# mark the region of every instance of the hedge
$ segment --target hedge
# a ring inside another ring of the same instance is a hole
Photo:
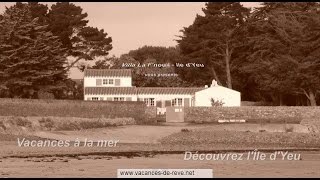
[[[148,110],[143,102],[129,101],[122,102],[98,101],[67,100],[53,100],[23,99],[0,99],[0,116],[36,116],[45,117],[49,116],[60,117],[69,117],[92,118],[134,118],[137,122],[141,121],[145,122],[153,116],[152,111]]]

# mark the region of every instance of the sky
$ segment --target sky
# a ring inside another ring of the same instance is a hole
[[[89,26],[97,27],[100,29],[104,29],[112,39],[113,49],[109,52],[110,56],[114,55],[118,57],[123,54],[136,49],[145,45],[154,46],[163,46],[168,47],[177,45],[175,39],[179,38],[175,36],[183,35],[180,30],[192,24],[197,14],[203,15],[202,8],[205,8],[205,2],[72,2],[75,4],[82,7],[84,12],[88,13]],[[8,7],[14,4],[14,2],[0,2],[0,14],[4,11],[6,6]],[[242,4],[246,7],[255,7],[259,6],[260,2],[243,2]],[[49,7],[54,3],[45,2]]]

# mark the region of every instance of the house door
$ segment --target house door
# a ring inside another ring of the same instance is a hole
[[[166,109],[166,122],[184,122],[184,108],[182,107],[167,106]]]

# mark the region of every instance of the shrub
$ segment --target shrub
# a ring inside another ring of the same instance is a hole
[[[64,122],[60,124],[56,127],[56,130],[61,131],[68,131],[81,130],[81,129],[77,123],[75,122]]]
[[[293,132],[294,128],[293,126],[287,127],[289,126],[285,126],[285,131],[286,133]]]
[[[27,118],[19,117],[11,117],[9,120],[10,123],[14,125],[25,127],[32,127],[32,123],[30,121],[29,122]]]
[[[211,98],[211,103],[212,107],[221,107],[224,105],[222,104],[226,104],[221,100],[216,100],[213,98]]]
[[[180,132],[190,132],[190,130],[185,128],[180,130],[182,131]]]
[[[54,127],[54,123],[52,119],[50,118],[46,118],[44,117],[39,120],[40,126],[45,128],[49,130],[50,130]]]
[[[6,130],[6,126],[5,126],[3,121],[0,121],[0,128],[3,128],[1,129]]]
[[[159,115],[153,118],[149,118],[149,121],[154,122],[166,122],[166,117],[162,115],[161,116]]]
[[[82,121],[78,123],[80,124],[79,125],[81,129],[89,129],[98,128],[105,127],[105,124],[107,124],[99,121],[91,121],[93,122],[87,121]],[[110,125],[111,127],[111,124]]]
[[[132,118],[121,118],[109,119],[105,118],[93,119],[80,118],[76,118],[72,120],[65,119],[67,120],[56,124],[56,130],[65,131],[75,130],[90,129],[107,127],[111,127],[127,125],[135,124],[135,120]]]
[[[152,125],[157,123],[157,118],[150,118],[146,119],[140,119],[135,122],[139,125]]]
[[[54,99],[55,98],[53,93],[48,92],[41,90],[38,92],[38,98],[41,99]]]

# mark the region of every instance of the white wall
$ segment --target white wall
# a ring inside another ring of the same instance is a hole
[[[195,106],[198,106],[211,107],[211,98],[213,98],[216,100],[220,100],[224,102],[223,106],[229,107],[232,106],[240,106],[241,102],[241,96],[240,92],[220,86],[213,86],[215,87],[210,87],[201,91],[196,92],[195,95]]]
[[[132,85],[132,78],[130,77],[111,77],[107,76],[109,77],[84,77],[84,86],[87,87],[97,87],[96,84],[96,79],[120,79],[120,86],[123,87],[131,87]],[[112,85],[103,85],[103,84],[100,86],[98,87],[112,87],[116,86],[114,84]],[[119,87],[118,85],[117,87]]]
[[[171,100],[177,98],[182,98],[182,104],[184,107],[184,98],[189,98],[190,103],[189,101],[190,107],[191,105],[191,101],[192,95],[179,95],[181,94],[173,95],[166,95],[160,94],[162,95],[158,94],[160,95],[154,94],[148,94],[150,95],[144,94],[140,95],[139,93],[138,98],[155,98],[155,101],[162,101],[162,104],[164,104],[164,101],[169,100]]]
[[[162,103],[163,105],[166,100],[171,100],[175,98],[182,98],[182,104],[184,107],[184,98],[189,98],[189,104],[191,107],[191,103],[192,95],[156,95],[151,94],[147,95],[85,95],[85,98],[83,99],[87,100],[87,98],[98,97],[100,100],[100,97],[103,97],[105,101],[106,99],[107,101],[107,97],[112,97],[112,100],[115,97],[131,97],[132,99],[132,101],[137,101],[139,97],[140,98],[155,98],[155,107],[157,101],[162,101]]]

